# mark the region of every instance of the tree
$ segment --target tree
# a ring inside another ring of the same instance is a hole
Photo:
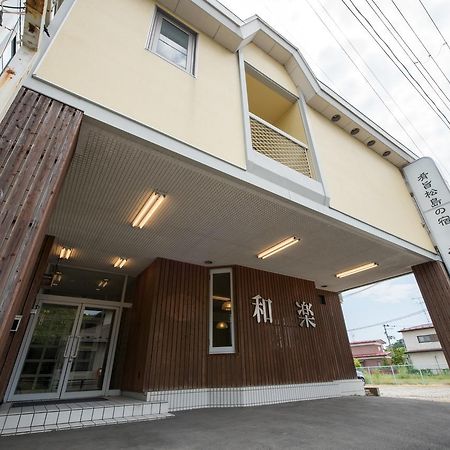
[[[362,367],[361,362],[360,363],[359,359],[355,358],[353,359],[355,368],[359,368]]]
[[[401,365],[405,364],[407,356],[406,353],[406,349],[403,344],[403,340],[400,341],[402,342],[398,341],[393,344],[390,350],[391,352],[391,364],[394,365]]]

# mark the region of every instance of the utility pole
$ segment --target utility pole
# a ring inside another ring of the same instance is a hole
[[[391,326],[388,324],[383,324],[384,332],[386,336],[388,342],[388,346],[391,350],[391,337],[388,332],[388,330],[387,329]]]

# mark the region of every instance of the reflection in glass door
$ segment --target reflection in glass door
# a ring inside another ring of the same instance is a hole
[[[40,308],[39,314],[28,349],[19,379],[16,386],[15,395],[26,395],[39,394],[43,398],[58,397],[67,364],[72,337],[76,327],[80,306],[43,303]]]
[[[111,340],[114,332],[116,309],[75,304],[63,304],[47,302],[43,302],[31,328],[26,353],[18,368],[20,372],[17,376],[11,400],[22,400],[67,398],[94,395],[103,393],[105,389],[105,375],[110,358]]]
[[[82,312],[78,330],[76,335],[74,345],[71,354],[72,359],[66,388],[66,392],[73,392],[102,390],[112,333],[114,320],[114,310],[91,307],[85,307]]]

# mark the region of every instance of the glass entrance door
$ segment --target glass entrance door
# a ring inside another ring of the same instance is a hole
[[[88,391],[92,394],[96,391],[102,392],[105,372],[109,351],[114,321],[115,310],[93,307],[83,307],[74,341],[68,372],[67,382],[65,388],[65,397],[69,397],[71,393],[84,392]]]
[[[40,398],[45,399],[58,398],[60,395],[71,349],[72,337],[75,331],[79,314],[80,306],[76,305],[64,305],[48,303],[41,303],[39,312],[22,367],[20,376],[16,385],[14,395],[17,399]]]
[[[27,348],[20,366],[20,373],[16,379],[11,400],[51,399],[90,396],[105,393],[105,373],[109,361],[116,309],[112,308],[97,307],[84,304],[62,304],[43,302],[38,309],[38,315],[35,319],[29,332]]]

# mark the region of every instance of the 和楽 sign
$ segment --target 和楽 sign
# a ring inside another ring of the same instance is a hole
[[[407,166],[403,170],[420,210],[429,229],[432,237],[440,252],[448,271],[450,272],[450,191],[437,167],[432,159],[428,157],[423,157]]]

